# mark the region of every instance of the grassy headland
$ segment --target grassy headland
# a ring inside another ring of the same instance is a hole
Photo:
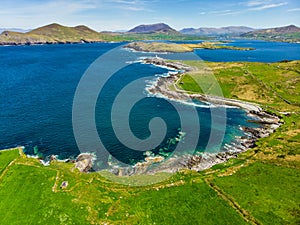
[[[219,42],[204,42],[197,44],[189,44],[185,43],[181,44],[172,43],[154,42],[133,42],[125,46],[125,48],[133,49],[137,51],[150,52],[167,52],[176,53],[191,52],[195,49],[209,49],[213,50],[218,49],[241,50],[247,51],[248,50],[255,50],[252,48],[247,48],[231,46],[221,45],[225,43]]]

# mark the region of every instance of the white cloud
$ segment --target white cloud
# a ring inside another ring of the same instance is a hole
[[[123,4],[133,5],[138,3],[139,2],[141,1],[131,0],[111,0],[110,2],[114,3]]]
[[[249,8],[249,10],[257,11],[262,10],[273,8],[279,7],[289,4],[286,2],[281,2],[283,3],[271,4],[267,4],[252,8]]]
[[[219,14],[219,16],[233,15],[235,15],[243,13],[245,11],[231,11],[227,12]]]
[[[268,2],[270,1],[263,1],[255,0],[251,0],[253,1],[249,1],[245,4],[247,5],[245,6],[252,7],[263,5],[267,3]]]
[[[300,11],[300,8],[295,8],[287,10],[289,12],[295,12]]]
[[[231,12],[231,10],[220,10],[218,11],[211,11],[210,13],[214,14],[218,14]]]
[[[148,9],[150,8],[146,6],[147,2],[148,1],[142,0],[110,0],[109,3],[112,4],[112,7],[120,9],[126,11],[143,11],[152,12],[152,10]]]
[[[122,7],[117,7],[123,10],[134,11],[148,11],[148,9],[146,9],[143,7],[129,6],[126,6]]]

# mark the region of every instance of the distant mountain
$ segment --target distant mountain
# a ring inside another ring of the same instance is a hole
[[[15,28],[0,28],[0,34],[5,31],[11,31],[23,33],[31,31],[29,30],[31,29],[27,29]]]
[[[172,28],[168,25],[163,23],[158,23],[156,24],[144,25],[140,25],[128,31],[128,33],[163,33],[167,34],[176,33],[180,34],[176,30]]]
[[[294,25],[290,25],[288,26],[273,28],[263,29],[250,32],[246,33],[241,35],[241,37],[252,38],[273,38],[277,39],[296,38],[300,38],[300,28]]]
[[[48,25],[30,31],[25,33],[10,31],[4,31],[0,36],[0,44],[32,44],[53,43],[68,43],[91,42],[97,42],[102,41],[101,34],[87,27],[82,25],[74,27],[70,27],[64,26],[55,23]]]
[[[180,32],[183,34],[193,35],[206,36],[211,36],[230,35],[238,35],[256,30],[253,28],[242,26],[227,26],[229,27],[213,28],[197,28],[199,29],[191,28],[186,28],[181,30]]]
[[[252,37],[269,36],[279,35],[288,34],[298,33],[300,32],[300,28],[295,26],[296,25],[288,25],[290,26],[282,27],[270,28],[266,29],[258,30],[246,33],[240,36],[248,37]]]

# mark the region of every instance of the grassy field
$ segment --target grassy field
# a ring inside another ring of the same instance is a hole
[[[197,68],[198,69],[181,78],[179,87],[190,92],[200,92],[215,95],[220,95],[215,90],[215,86],[220,84],[224,97],[254,102],[265,105],[278,110],[299,110],[300,102],[300,61],[283,62],[275,63],[258,63],[236,62],[224,63],[212,62],[200,63],[196,61],[190,61],[186,63]],[[206,88],[199,89],[199,84],[205,84]]]
[[[233,221],[239,224],[246,224],[242,217],[211,189],[198,175],[191,175],[177,174],[170,179],[162,183],[151,186],[141,187],[133,187],[123,186],[104,179],[98,173],[84,174],[72,170],[73,164],[55,163],[48,167],[44,167],[38,163],[36,159],[28,159],[16,156],[16,159],[5,175],[0,181],[0,224],[100,224],[104,223],[113,224],[186,224],[191,221],[195,224],[229,224]],[[10,152],[3,152],[0,156],[0,160],[12,160]],[[65,189],[60,189],[61,181],[69,181],[69,186]]]
[[[178,87],[193,92],[202,92],[214,94],[217,89],[214,79],[218,81],[226,97],[228,97],[260,103],[265,109],[281,115],[284,123],[277,131],[268,137],[259,140],[256,147],[223,164],[216,165],[212,168],[198,173],[191,171],[183,171],[160,183],[138,187],[124,186],[105,179],[98,173],[83,174],[75,170],[73,164],[54,162],[48,167],[44,167],[35,159],[28,159],[23,155],[19,155],[20,150],[0,151],[0,224],[300,224],[300,196],[298,191],[300,186],[300,160],[299,77],[299,61],[269,64],[257,63],[207,63],[208,68],[195,61],[185,62],[198,69],[181,78]],[[64,189],[59,188],[63,181],[68,181],[68,187]],[[197,88],[195,81],[203,82],[202,89]],[[142,179],[153,179],[145,175]],[[288,115],[279,114],[288,111]]]
[[[247,167],[241,169],[233,175],[215,178],[212,182],[215,184],[239,203],[239,205],[255,217],[259,221],[264,224],[296,224],[300,222],[299,218],[300,214],[299,204],[300,198],[300,193],[296,190],[299,190],[299,179],[300,174],[298,169],[278,166],[268,163],[255,162]]]

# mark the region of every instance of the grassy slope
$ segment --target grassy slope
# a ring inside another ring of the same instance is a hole
[[[256,162],[240,170],[233,176],[228,176],[214,179],[214,183],[216,184],[239,202],[240,206],[244,208],[260,221],[264,224],[296,224],[300,222],[299,217],[299,207],[300,193],[296,190],[299,190],[299,178],[300,174],[298,169],[277,166],[267,163]]]
[[[38,28],[26,33],[10,32],[5,32],[0,35],[0,43],[15,43],[19,44],[30,43],[43,43],[47,42],[51,43],[62,42],[62,43],[69,42],[80,42],[81,40],[90,41],[102,41],[101,36],[98,32],[92,30],[87,27],[83,26],[72,27],[68,27],[57,24],[51,24],[46,26]]]
[[[289,110],[299,110],[300,100],[300,61],[295,61],[284,63],[246,63],[242,62],[226,63],[211,62],[199,63],[196,61],[191,61],[186,63],[199,69],[184,76],[183,76],[179,83],[180,88],[192,92],[204,92],[210,94],[214,94],[214,86],[220,85],[222,89],[224,97],[238,99],[263,104],[276,109],[284,111]],[[198,83],[205,83],[207,87],[200,90]],[[284,99],[291,103],[292,104],[287,104]],[[214,82],[217,78],[218,83]]]
[[[232,98],[261,104],[265,109],[275,113],[282,112],[290,112],[290,115],[281,115],[285,124],[279,128],[277,132],[269,137],[263,139],[257,143],[260,148],[258,150],[265,153],[263,154],[281,157],[300,154],[300,145],[299,141],[300,135],[300,122],[299,118],[300,108],[300,61],[295,61],[280,63],[242,63],[238,62],[230,63],[214,63],[210,62],[205,65],[195,61],[191,61],[187,63],[193,66],[198,66],[199,70],[183,76],[179,82],[179,88],[192,92],[198,92],[212,94],[218,93],[216,89],[217,84],[221,86],[224,96],[228,98]],[[202,90],[197,83],[203,84]],[[216,78],[218,83],[214,82]]]
[[[19,158],[9,169],[7,173],[0,181],[0,224],[73,224],[106,223],[121,224],[160,224],[186,224],[192,221],[199,224],[229,224],[233,221],[239,224],[245,224],[241,216],[233,209],[200,179],[196,180],[197,176],[193,176],[178,174],[166,182],[147,187],[133,188],[116,184],[106,180],[97,174],[82,174],[72,170],[72,164],[55,163],[49,167],[43,167],[34,159]],[[68,188],[63,190],[58,187],[64,179],[69,182]],[[0,155],[0,160],[6,160],[9,154],[4,153]]]
[[[0,163],[0,176],[1,174],[9,164],[12,161],[19,156],[19,152],[16,150],[12,150],[14,151],[0,151],[0,158],[2,154],[6,155],[2,157]]]
[[[299,114],[292,114],[283,118],[285,124],[269,137],[260,140],[256,147],[223,164],[217,165],[210,169],[199,173],[188,171],[176,174],[169,179],[161,183],[145,187],[130,187],[119,185],[105,179],[96,173],[82,174],[72,169],[74,165],[65,163],[54,163],[49,167],[43,167],[34,159],[28,159],[19,156],[10,167],[1,171],[5,176],[0,175],[0,224],[27,224],[31,223],[64,224],[99,224],[103,223],[114,224],[238,224],[248,223],[265,224],[294,224],[299,223],[300,211],[299,203],[300,197],[297,191],[300,185],[299,177],[300,164],[299,149],[299,137],[300,125]],[[265,64],[255,63],[209,63],[227,96],[262,103],[271,110],[288,111],[299,113],[298,98],[299,90],[299,61],[288,63]],[[190,78],[202,80],[206,82],[204,86],[209,90],[213,90],[209,82],[210,74],[207,70],[203,78],[202,67],[192,60],[189,64],[199,67],[200,71],[190,74]],[[17,155],[8,151],[0,153],[0,161],[3,168]],[[59,189],[61,182],[66,180],[70,183],[66,190]],[[288,105],[281,97],[293,103]],[[192,79],[190,79],[190,88],[193,88]],[[243,93],[250,90],[248,96]],[[183,85],[187,83],[184,76]],[[269,101],[263,100],[267,96]]]

